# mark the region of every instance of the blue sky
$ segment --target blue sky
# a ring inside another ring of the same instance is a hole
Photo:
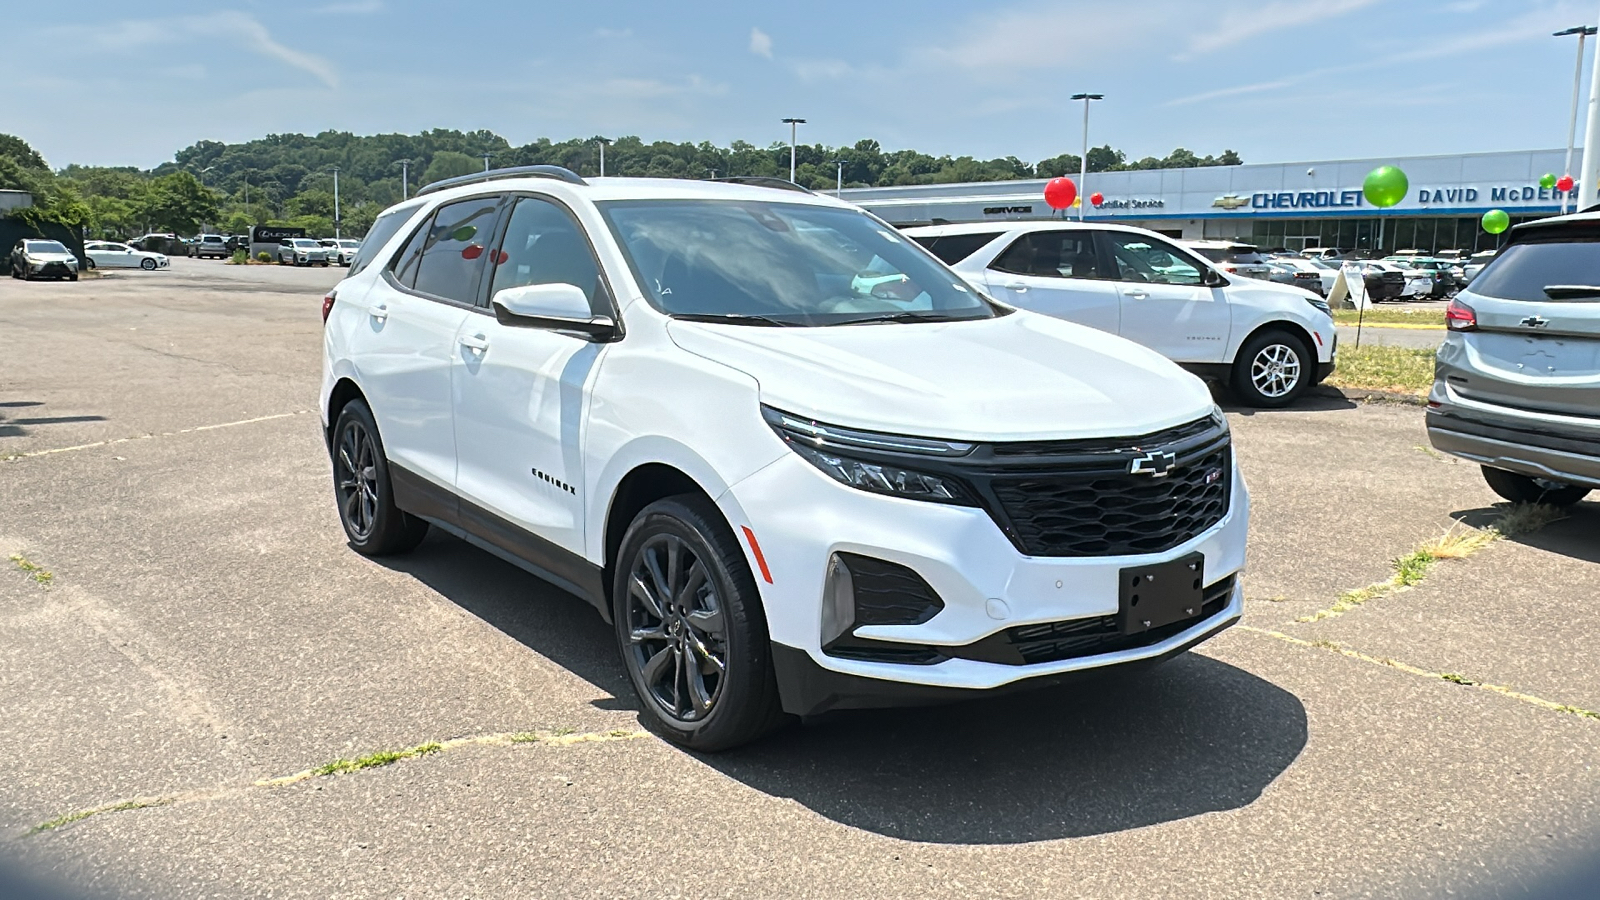
[[[786,141],[785,115],[807,117],[801,140],[836,144],[874,137],[886,148],[989,157],[1013,154],[1030,161],[1080,147],[1082,109],[1065,98],[1078,90],[1107,94],[1094,108],[1090,138],[1138,156],[1164,155],[1179,144],[1202,154],[1233,148],[1250,163],[1554,147],[1565,144],[1576,41],[1549,32],[1595,19],[1598,4],[1565,0],[1116,0],[1056,0],[757,3],[592,1],[587,3],[429,3],[400,0],[326,0],[200,4],[184,15],[142,12],[146,4],[81,0],[70,8],[27,2],[9,10],[0,77],[8,87],[0,129],[29,139],[52,163],[155,165],[200,138],[233,141],[292,131],[412,132],[433,127],[495,130],[516,145],[544,137],[637,134],[647,140]]]

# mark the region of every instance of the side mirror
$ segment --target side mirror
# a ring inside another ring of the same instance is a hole
[[[503,325],[580,332],[591,340],[610,341],[617,335],[617,325],[610,317],[593,315],[587,298],[582,289],[567,282],[514,287],[495,292],[491,302],[497,320]]]
[[[1207,287],[1212,287],[1212,288],[1225,286],[1230,283],[1221,273],[1208,267],[1202,279],[1202,284]]]

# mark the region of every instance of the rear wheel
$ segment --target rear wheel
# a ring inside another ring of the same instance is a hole
[[[1315,379],[1316,360],[1304,341],[1284,331],[1272,330],[1257,335],[1248,340],[1236,356],[1232,372],[1232,387],[1247,405],[1264,408],[1282,407],[1291,403],[1307,390]]]
[[[92,258],[85,258],[85,268],[91,270],[96,269],[96,264]]]
[[[340,518],[351,547],[365,556],[381,556],[409,552],[427,535],[428,523],[403,511],[395,505],[388,466],[374,418],[364,401],[354,400],[343,407],[336,421],[332,450],[335,490]]]
[[[1572,506],[1584,499],[1590,492],[1590,488],[1545,479],[1537,478],[1483,465],[1482,470],[1485,480],[1493,491],[1502,498],[1515,503],[1541,503],[1562,508]]]
[[[685,495],[657,501],[640,512],[626,532],[617,558],[612,590],[613,617],[623,661],[648,718],[669,740],[692,749],[714,752],[747,743],[776,728],[783,720],[771,659],[770,642],[758,590],[740,545],[715,506],[704,497]]]

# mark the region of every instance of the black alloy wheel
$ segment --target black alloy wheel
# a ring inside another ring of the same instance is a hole
[[[336,499],[342,524],[351,547],[363,555],[378,556],[408,552],[426,536],[428,524],[395,506],[388,465],[375,422],[364,401],[354,400],[347,404],[338,416],[331,448]]]
[[[744,744],[768,732],[783,721],[770,659],[770,647],[760,597],[741,547],[714,504],[701,496],[687,495],[658,501],[641,511],[624,536],[614,575],[612,605],[619,646],[629,675],[649,720],[672,741],[693,749],[713,751]]]

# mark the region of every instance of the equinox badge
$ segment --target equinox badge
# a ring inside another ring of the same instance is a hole
[[[1155,451],[1149,451],[1131,461],[1129,468],[1129,473],[1134,475],[1145,474],[1155,477],[1165,477],[1176,466],[1176,457],[1174,453]]]

